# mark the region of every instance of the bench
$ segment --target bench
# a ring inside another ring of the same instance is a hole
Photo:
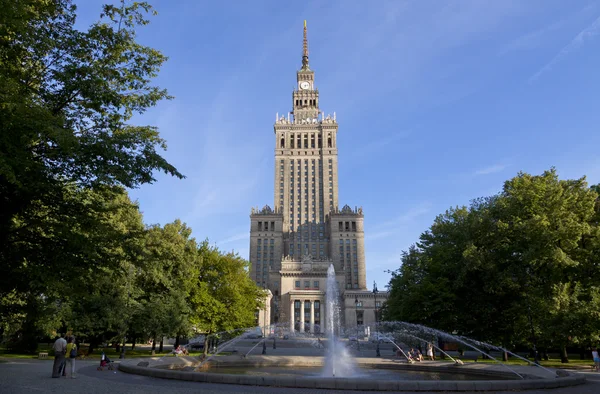
[[[48,353],[46,352],[40,352],[38,355],[38,359],[47,359],[48,357]]]

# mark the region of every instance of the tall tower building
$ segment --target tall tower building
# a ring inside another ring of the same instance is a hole
[[[306,21],[303,33],[302,65],[296,74],[297,84],[292,94],[292,111],[281,116],[277,113],[274,126],[275,147],[274,186],[274,209],[267,205],[261,209],[253,208],[251,214],[250,258],[251,266],[250,276],[258,285],[270,290],[273,295],[270,310],[272,322],[289,322],[297,331],[322,330],[327,269],[330,264],[334,264],[339,289],[345,294],[355,296],[366,293],[366,284],[363,215],[361,208],[352,208],[347,205],[339,210],[338,181],[337,119],[335,113],[326,115],[320,108],[319,91],[316,86],[314,71],[310,68]]]

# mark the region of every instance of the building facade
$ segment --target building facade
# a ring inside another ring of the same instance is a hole
[[[372,292],[367,291],[364,242],[364,216],[361,208],[345,205],[340,209],[338,190],[338,160],[337,139],[338,125],[335,113],[326,115],[319,106],[319,92],[315,83],[315,73],[309,65],[306,21],[304,27],[302,67],[297,72],[297,84],[292,94],[292,110],[285,115],[276,115],[274,127],[275,162],[274,171],[274,207],[265,206],[261,209],[253,208],[251,212],[250,249],[251,277],[260,286],[271,291],[269,322],[277,323],[288,322],[294,330],[315,332],[324,329],[326,278],[329,265],[334,265],[343,308],[342,315],[347,327],[375,322],[375,304]],[[378,296],[382,302],[388,295],[382,291]],[[351,309],[345,299],[351,299]]]

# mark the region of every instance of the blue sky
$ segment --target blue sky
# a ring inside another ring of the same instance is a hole
[[[233,1],[153,0],[158,14],[139,34],[140,41],[162,51],[170,58],[155,81],[177,98],[152,109],[136,121],[158,126],[169,147],[164,156],[188,177],[184,181],[159,175],[158,182],[130,192],[140,202],[146,222],[163,224],[179,218],[191,226],[197,239],[208,238],[224,250],[235,250],[247,259],[249,246],[249,216],[251,206],[273,205],[274,114],[291,111],[291,94],[301,60],[303,19],[307,19],[311,68],[315,70],[321,106],[325,113],[337,112],[339,159],[340,203],[363,207],[365,214],[367,280],[383,289],[390,276],[383,271],[400,267],[400,255],[431,224],[435,216],[452,206],[468,204],[471,199],[496,193],[504,181],[523,171],[538,174],[554,165],[563,179],[587,175],[590,183],[600,183],[600,89],[600,1],[509,0],[485,1],[474,0],[356,1]],[[79,0],[80,24],[89,24],[99,15],[101,1]]]

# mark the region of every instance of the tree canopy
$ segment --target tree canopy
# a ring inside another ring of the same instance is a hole
[[[437,217],[431,227],[420,236],[420,240],[402,255],[402,265],[393,275],[390,284],[391,291],[384,318],[419,323],[507,346],[527,344],[535,340],[541,345],[563,349],[563,360],[566,361],[566,345],[588,346],[600,339],[600,240],[598,186],[589,187],[584,179],[560,180],[555,170],[551,169],[538,176],[522,173],[505,182],[502,192],[497,195],[472,201],[469,207],[453,207]]]
[[[126,336],[144,338],[185,335],[204,329],[226,329],[237,324],[251,326],[260,293],[254,284],[244,279],[247,263],[238,256],[223,253],[212,247],[210,258],[191,236],[191,229],[178,220],[163,226],[146,226],[137,203],[130,200],[126,189],[154,182],[157,170],[182,179],[182,174],[161,155],[167,146],[155,126],[140,123],[146,110],[171,97],[166,90],[152,83],[167,58],[158,50],[141,44],[136,39],[137,30],[149,23],[149,16],[155,14],[149,3],[122,0],[116,5],[105,5],[99,12],[101,18],[86,29],[75,28],[76,8],[72,0],[0,0],[0,197],[0,264],[3,274],[0,278],[0,333],[2,340],[22,349],[35,350],[38,340],[58,331],[70,331],[97,343]],[[234,313],[239,320],[198,317],[198,308],[212,303],[225,305],[223,311]],[[218,282],[229,278],[238,282],[224,291]],[[206,288],[201,297],[196,287]]]

